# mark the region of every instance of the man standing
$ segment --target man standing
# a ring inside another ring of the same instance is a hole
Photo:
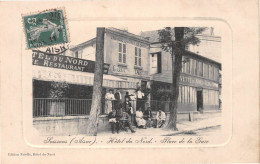
[[[117,88],[116,90],[116,93],[114,95],[115,101],[116,99],[115,104],[115,109],[118,109],[119,107],[119,105],[121,101],[122,97],[120,92]]]
[[[131,119],[132,124],[134,120],[133,115],[133,110],[131,102],[130,103],[128,96],[127,98],[126,96],[125,101],[123,104],[123,111],[124,111],[129,114],[130,117]]]
[[[141,107],[142,109],[146,108],[144,106],[144,98],[143,100],[144,96],[144,93],[139,89],[138,88],[136,93],[137,97],[137,100],[136,109],[139,109]]]
[[[119,127],[118,118],[116,116],[116,110],[112,110],[112,112],[110,112],[108,116],[109,122],[111,125],[111,129],[113,134],[114,134],[116,129],[117,133],[119,133]]]

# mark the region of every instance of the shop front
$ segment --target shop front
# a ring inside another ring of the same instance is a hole
[[[93,90],[94,74],[94,61],[85,60],[66,56],[56,55],[51,55],[45,54],[38,52],[33,52],[33,68],[32,72],[33,78],[33,117],[50,117],[65,116],[84,115],[88,115],[90,111],[91,107],[91,102]],[[104,64],[103,85],[103,99],[105,102],[105,97],[106,89],[117,89],[135,88],[135,82],[130,82],[115,76],[107,74],[109,68],[109,64]],[[104,113],[104,106],[101,112]]]

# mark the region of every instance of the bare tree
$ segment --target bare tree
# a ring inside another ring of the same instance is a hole
[[[163,50],[171,53],[172,61],[172,92],[171,97],[172,105],[170,111],[170,117],[167,126],[167,128],[175,130],[178,130],[176,125],[177,119],[178,98],[179,94],[179,86],[180,76],[182,68],[183,56],[185,53],[185,47],[190,44],[195,45],[199,44],[200,43],[200,39],[196,36],[206,30],[206,28],[198,28],[178,27],[170,28],[172,27],[167,27],[162,30],[158,31],[159,36],[159,40],[161,43],[161,47]]]
[[[97,28],[96,41],[96,60],[95,65],[94,80],[93,89],[92,102],[90,114],[87,127],[87,131],[86,134],[92,136],[96,136],[97,134],[99,118],[99,114],[101,110],[102,105],[101,101],[102,93],[103,71],[104,55],[104,38],[105,28]]]

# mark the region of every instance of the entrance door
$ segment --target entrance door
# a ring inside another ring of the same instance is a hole
[[[201,111],[203,108],[203,99],[202,90],[198,91],[197,92],[197,111]]]

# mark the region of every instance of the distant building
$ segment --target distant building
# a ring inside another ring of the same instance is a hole
[[[219,79],[220,75],[219,71],[221,70],[221,64],[218,62],[208,58],[200,55],[201,53],[206,56],[210,56],[217,57],[221,56],[221,38],[219,37],[204,34],[199,36],[201,40],[201,44],[195,46],[188,46],[183,56],[182,71],[180,79],[179,93],[178,104],[178,112],[185,112],[201,110],[215,109],[219,109],[219,105],[220,83]],[[151,96],[151,100],[169,101],[170,97],[172,80],[172,59],[170,53],[162,50],[158,39],[158,31],[149,31],[147,32],[141,32],[141,36],[148,38],[150,42],[151,84],[152,93]],[[164,110],[169,110],[169,105],[162,107],[166,109]]]

